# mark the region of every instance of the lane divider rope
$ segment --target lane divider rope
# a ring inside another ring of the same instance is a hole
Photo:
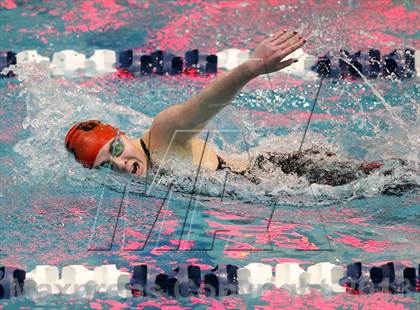
[[[149,53],[143,53],[137,49],[130,49],[117,51],[106,49],[95,50],[89,58],[85,55],[73,50],[63,50],[52,54],[51,58],[41,55],[35,50],[26,50],[16,53],[9,51],[0,51],[0,77],[14,77],[13,66],[29,63],[38,63],[49,69],[52,75],[59,76],[79,77],[84,76],[92,77],[115,73],[122,78],[155,74],[160,75],[172,75],[185,74],[189,76],[199,76],[205,74],[216,74],[220,69],[231,70],[250,58],[250,51],[231,48],[215,54],[200,53],[197,49],[186,51],[183,57],[160,50]],[[282,71],[291,74],[307,79],[313,79],[319,77],[360,79],[360,75],[354,68],[369,78],[385,78],[402,79],[415,77],[420,71],[420,51],[409,48],[395,50],[383,57],[379,50],[373,49],[351,53],[342,49],[337,55],[331,52],[319,57],[307,54],[300,48],[287,57],[300,60]]]
[[[368,267],[359,262],[350,264],[345,268],[326,261],[309,266],[305,271],[298,263],[279,263],[274,268],[274,275],[272,265],[257,263],[251,263],[243,267],[239,267],[233,264],[219,265],[209,271],[202,271],[200,267],[195,265],[181,265],[173,269],[166,271],[144,264],[135,266],[131,274],[117,269],[116,265],[102,265],[91,270],[82,265],[71,265],[63,267],[60,272],[59,267],[48,265],[39,265],[29,272],[11,267],[0,267],[0,299],[23,296],[35,300],[51,295],[72,295],[83,298],[92,298],[99,293],[126,298],[140,296],[153,296],[162,295],[176,297],[183,297],[202,294],[209,296],[223,296],[240,294],[261,294],[264,289],[281,288],[297,294],[305,294],[316,288],[326,294],[337,293],[366,294],[378,292],[398,294],[420,292],[420,263],[416,273],[416,269],[391,262],[377,266]]]

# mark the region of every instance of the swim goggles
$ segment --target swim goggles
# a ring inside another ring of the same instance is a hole
[[[110,156],[115,158],[121,156],[124,151],[124,143],[122,139],[118,133],[117,135],[111,143],[110,145],[109,152]],[[114,168],[110,161],[106,161],[102,163],[97,167],[104,168],[108,168],[112,170],[118,170]]]

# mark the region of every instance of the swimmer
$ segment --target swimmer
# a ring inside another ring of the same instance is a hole
[[[382,163],[361,163],[340,160],[332,154],[324,153],[325,157],[332,159],[328,165],[322,165],[322,161],[313,161],[314,150],[288,154],[270,153],[259,155],[251,162],[239,162],[218,155],[213,147],[196,136],[214,116],[230,103],[243,86],[253,79],[261,75],[278,71],[287,67],[298,60],[292,58],[286,59],[287,56],[305,44],[305,40],[296,32],[280,31],[260,42],[249,60],[230,71],[219,76],[206,87],[203,91],[182,103],[168,107],[156,115],[148,131],[139,139],[131,139],[125,133],[110,125],[94,120],[87,121],[73,125],[65,137],[65,145],[68,151],[74,154],[76,160],[88,168],[109,167],[114,170],[138,176],[145,175],[150,167],[158,165],[165,153],[172,153],[191,160],[195,165],[199,165],[201,158],[206,159],[201,162],[201,167],[214,171],[221,169],[227,169],[234,173],[242,175],[253,183],[260,183],[254,171],[269,171],[274,166],[286,173],[293,173],[307,178],[309,182],[336,186],[348,183],[363,175],[367,175],[382,165]]]

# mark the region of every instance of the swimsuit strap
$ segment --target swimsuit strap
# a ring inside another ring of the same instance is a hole
[[[144,151],[146,156],[147,156],[148,161],[151,165],[152,160],[151,162],[151,156],[149,151],[148,148],[147,148],[145,143],[141,137],[140,139],[140,143]]]
[[[244,175],[245,171],[242,171],[240,172],[232,170],[232,169],[226,162],[222,157],[216,154],[218,162],[218,168],[217,166],[216,171],[218,170],[222,170],[226,169],[230,171],[231,173],[239,175]]]
[[[238,173],[231,170],[231,169],[223,159],[218,155],[216,155],[218,160],[218,166],[216,169],[216,170],[220,170],[227,169],[234,173],[239,174],[244,174],[242,173]],[[150,165],[152,164],[152,162],[150,152],[147,147],[145,143],[142,138],[140,138],[140,142],[141,146],[143,149]]]
[[[216,170],[223,170],[225,168],[229,168],[229,167],[223,159],[224,158],[222,158],[218,155],[216,154],[218,162],[218,168],[217,166]]]

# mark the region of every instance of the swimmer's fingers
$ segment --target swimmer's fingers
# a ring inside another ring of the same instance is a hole
[[[255,50],[251,55],[251,59],[247,63],[250,72],[251,72],[257,76],[266,73],[277,71],[293,63],[293,60],[282,62],[283,59],[289,54],[303,45],[305,41],[296,32],[278,31],[273,37],[269,37],[259,44]]]
[[[288,32],[284,30],[283,30],[281,31],[280,31],[269,37],[265,40],[267,43],[271,43],[274,42],[274,41],[279,39],[279,38],[288,34]]]
[[[295,31],[294,33],[288,32],[290,33],[285,33],[285,34],[280,36],[274,40],[273,39],[272,44],[277,45],[275,46],[280,46],[284,44],[287,44],[289,41],[299,39],[300,37]]]
[[[297,43],[302,40],[302,37],[298,35],[294,35],[287,40],[282,43],[280,43],[276,45],[276,49],[280,51],[280,50],[284,50],[293,45]]]
[[[288,55],[301,47],[305,44],[305,40],[301,38],[302,39],[300,39],[289,45],[287,45],[283,48],[280,48],[278,52],[277,51],[276,56],[282,59]]]

